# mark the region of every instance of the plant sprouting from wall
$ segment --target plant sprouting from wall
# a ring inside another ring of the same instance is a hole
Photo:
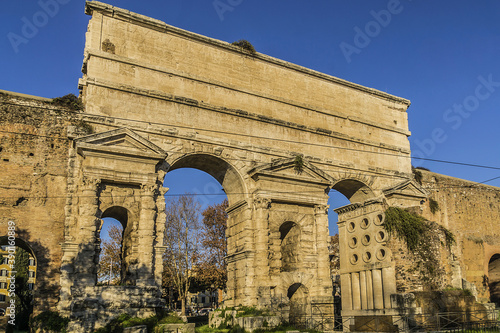
[[[412,167],[412,171],[414,176],[415,181],[421,185],[422,185],[422,180],[423,176],[421,171],[414,167]]]
[[[440,278],[443,274],[443,269],[440,263],[440,251],[439,244],[446,245],[440,240],[443,236],[448,250],[451,250],[451,246],[455,241],[453,234],[447,229],[432,222],[417,214],[405,209],[394,207],[389,207],[385,213],[385,220],[383,226],[389,234],[393,234],[398,238],[405,242],[409,253],[415,257],[413,268],[414,271],[419,271],[421,280],[433,289],[438,288]]]
[[[53,98],[51,103],[55,105],[69,108],[73,110],[80,111],[84,110],[84,106],[82,100],[78,97],[73,94],[68,94],[66,95],[61,97]]]
[[[302,155],[296,155],[294,161],[294,170],[299,174],[301,174],[303,172],[304,162]]]
[[[256,53],[255,49],[252,44],[249,41],[242,39],[231,43],[231,44],[238,47],[243,50],[248,52],[252,54],[254,54]]]
[[[440,209],[439,204],[437,201],[431,198],[429,198],[429,207],[432,214],[435,214]]]

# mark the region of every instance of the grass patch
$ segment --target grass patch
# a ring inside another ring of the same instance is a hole
[[[241,306],[238,310],[236,315],[237,319],[239,317],[249,317],[264,316],[268,316],[270,315],[268,311],[269,310],[260,310],[254,307]]]

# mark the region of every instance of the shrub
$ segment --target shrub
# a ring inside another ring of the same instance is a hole
[[[69,318],[63,317],[59,315],[59,313],[51,311],[45,311],[34,317],[30,326],[35,326],[39,328],[43,331],[43,330],[47,330],[57,332],[67,332],[66,329],[69,322]]]
[[[232,45],[237,46],[241,49],[247,51],[252,54],[254,54],[256,53],[255,49],[251,43],[246,40],[242,39],[235,42],[231,43]]]
[[[79,98],[73,94],[68,94],[66,95],[61,97],[57,97],[52,99],[52,104],[59,106],[70,108],[70,109],[80,111],[84,109],[84,107],[83,103],[80,98]]]

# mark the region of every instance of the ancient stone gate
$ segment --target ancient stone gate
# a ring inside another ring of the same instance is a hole
[[[339,209],[342,264],[343,307],[345,312],[391,310],[390,294],[395,292],[394,266],[390,251],[383,246],[387,238],[380,226],[384,218],[383,212],[388,205],[412,206],[426,195],[412,180],[406,109],[409,101],[222,42],[169,26],[162,22],[94,1],[86,3],[86,11],[91,17],[87,33],[82,78],[79,83],[85,108],[82,118],[95,132],[86,136],[70,135],[74,143],[69,152],[69,170],[59,309],[92,326],[105,315],[131,304],[144,315],[162,306],[160,295],[165,203],[163,181],[166,172],[183,167],[197,168],[210,174],[220,182],[228,197],[228,281],[226,305],[268,306],[280,298],[292,322],[320,312],[329,321],[333,315],[332,287],[328,259],[328,194],[330,189],[337,189],[351,201],[351,205]],[[96,267],[99,251],[99,232],[103,217],[114,217],[124,225],[124,284],[122,298],[115,297],[115,287],[96,287]]]
[[[89,332],[124,312],[145,317],[165,307],[161,295],[162,255],[164,248],[166,173],[179,168],[197,168],[218,179],[228,197],[228,279],[226,306],[246,305],[277,310],[289,321],[305,326],[318,318],[323,329],[331,329],[334,311],[328,257],[328,193],[333,188],[348,197],[350,204],[339,208],[340,272],[344,330],[366,330],[365,323],[376,316],[392,323],[412,298],[400,294],[422,292],[419,305],[412,304],[411,313],[447,311],[451,308],[437,309],[431,304],[422,279],[414,269],[412,257],[397,238],[389,236],[383,226],[387,207],[409,207],[433,222],[435,230],[446,228],[455,235],[456,245],[439,248],[440,238],[436,238],[437,291],[449,286],[471,290],[473,308],[485,309],[499,302],[500,267],[500,189],[424,171],[412,174],[408,139],[407,100],[180,29],[134,13],[98,2],[88,2],[85,9],[90,16],[80,88],[85,108],[76,110],[56,104],[54,100],[0,91],[0,245],[6,245],[9,225],[15,224],[15,240],[36,258],[37,272],[34,294],[35,313],[50,309],[71,317],[70,332]],[[115,217],[123,226],[121,286],[102,286],[97,281],[97,265],[100,251],[102,218]],[[440,210],[431,210],[431,199],[438,203]]]

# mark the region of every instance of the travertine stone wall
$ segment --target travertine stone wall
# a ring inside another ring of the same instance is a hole
[[[429,197],[439,203],[439,210],[433,214],[430,210],[429,200],[425,201],[421,206],[422,215],[431,221],[434,221],[450,230],[455,235],[456,243],[451,249],[452,255],[443,256],[443,267],[447,270],[448,285],[472,290],[480,302],[488,302],[490,298],[488,287],[488,267],[490,259],[496,254],[500,254],[500,190],[496,187],[489,186],[426,171],[420,170],[423,176],[421,185],[430,193]]]
[[[86,133],[79,126],[78,115],[73,111],[58,107],[47,99],[0,91],[0,227],[1,245],[6,245],[7,228],[9,220],[15,222],[17,238],[25,242],[32,251],[36,259],[37,271],[35,290],[35,313],[49,309],[56,310],[60,288],[59,281],[62,253],[60,244],[64,241],[65,219],[65,208],[67,197],[67,181],[68,149],[72,145],[67,135],[68,127],[71,127],[82,135]]]

